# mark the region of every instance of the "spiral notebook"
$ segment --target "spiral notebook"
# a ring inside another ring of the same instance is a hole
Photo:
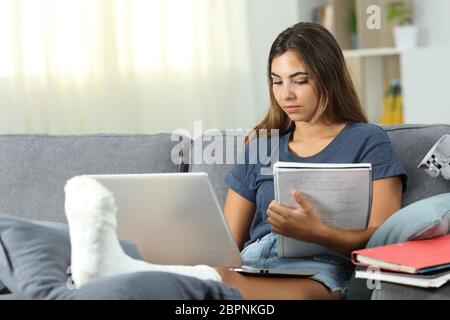
[[[372,195],[372,167],[370,163],[320,164],[314,163],[276,162],[274,166],[274,177],[275,199],[278,203],[294,208],[300,207],[298,203],[292,198],[292,190],[298,190],[317,209],[323,222],[331,226],[342,229],[351,230],[363,229],[367,228],[370,214]],[[283,257],[297,257],[308,256],[325,253],[336,255],[342,255],[336,251],[323,246],[278,235],[277,241],[278,245],[278,256]]]

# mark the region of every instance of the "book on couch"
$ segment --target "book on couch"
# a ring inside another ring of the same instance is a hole
[[[328,163],[324,164],[288,162],[276,162],[274,166],[274,182],[275,200],[279,203],[289,207],[296,208],[300,205],[292,198],[292,191],[299,190],[303,195],[318,211],[323,222],[334,227],[348,230],[363,229],[367,227],[370,215],[372,194],[372,167],[370,163],[346,163],[336,164]],[[299,257],[325,253],[336,255],[342,255],[336,251],[317,244],[298,240],[278,235],[277,239],[279,257]]]
[[[383,281],[393,283],[426,288],[439,288],[450,280],[450,270],[447,269],[443,271],[442,270],[431,272],[428,274],[412,274],[393,272],[386,272],[388,271],[369,269],[364,270],[356,270],[355,274],[355,278],[369,279]]]
[[[357,265],[370,266],[386,270],[414,274],[424,274],[440,270],[450,269],[450,234],[441,236],[426,240],[415,240],[359,250],[352,252],[352,262]]]

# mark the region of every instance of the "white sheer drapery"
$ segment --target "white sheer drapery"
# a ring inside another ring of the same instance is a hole
[[[48,133],[141,132],[152,133],[184,128],[192,131],[195,120],[203,121],[204,128],[249,128],[257,119],[248,41],[245,1],[237,0],[0,0],[0,133]]]

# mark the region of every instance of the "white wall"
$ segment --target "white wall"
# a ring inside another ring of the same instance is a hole
[[[424,124],[441,123],[450,123],[450,97],[448,85],[448,74],[450,74],[450,63],[448,63],[448,57],[450,57],[450,47],[446,49],[440,46],[433,46],[435,47],[423,48],[406,52],[402,56],[402,69],[405,123],[420,123]]]
[[[414,0],[415,12],[415,22],[420,27],[419,38],[419,44],[422,46],[433,46],[450,45],[450,21],[449,17],[450,11],[450,0]]]
[[[255,98],[256,108],[261,118],[264,116],[267,110],[269,99],[266,70],[267,70],[267,61],[271,45],[279,33],[299,21],[299,0],[247,0],[248,30],[249,30],[250,52],[255,88]],[[255,123],[260,119],[255,119]]]
[[[450,123],[450,95],[448,87],[448,74],[450,74],[450,21],[447,17],[450,13],[450,0],[415,0],[415,21],[419,28],[419,48],[402,53],[401,66],[402,70],[405,123]]]

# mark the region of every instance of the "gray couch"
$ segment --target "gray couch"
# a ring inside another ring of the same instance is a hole
[[[63,186],[68,179],[76,175],[87,174],[139,173],[204,171],[208,173],[221,205],[224,205],[227,188],[223,180],[224,174],[230,170],[233,164],[218,164],[192,163],[191,141],[185,137],[172,138],[170,134],[163,133],[152,135],[133,135],[111,134],[75,136],[41,135],[0,135],[0,212],[24,218],[61,222],[65,222]],[[403,206],[432,195],[450,191],[450,183],[441,178],[432,179],[421,170],[416,168],[418,163],[434,143],[443,135],[450,132],[450,125],[404,125],[385,127],[404,165],[409,177],[408,189],[403,198]],[[446,285],[437,290],[428,290],[396,285],[384,284],[381,290],[377,290],[371,295],[372,299],[450,299],[450,286]],[[220,132],[214,132],[202,138],[204,148],[213,141],[224,138]],[[226,136],[227,142],[234,142],[235,150],[234,159],[239,145],[237,137]],[[223,151],[223,160],[230,159]],[[358,298],[357,293],[352,293],[354,298]]]

